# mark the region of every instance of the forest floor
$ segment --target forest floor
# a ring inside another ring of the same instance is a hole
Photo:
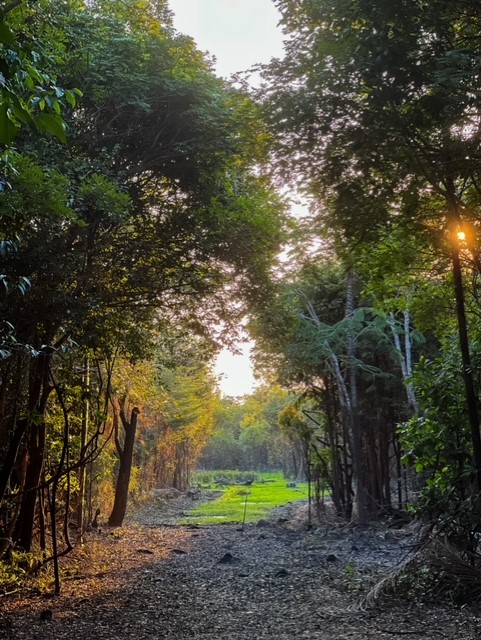
[[[307,532],[305,526],[305,508],[295,504],[277,511],[270,520],[244,526],[230,525],[181,527],[174,524],[189,504],[184,498],[169,503],[157,501],[142,509],[121,529],[108,529],[89,533],[87,542],[63,560],[62,594],[54,597],[23,591],[3,597],[0,602],[0,638],[51,640],[134,640],[160,639],[235,640],[280,640],[295,639],[332,640],[357,639],[468,640],[481,639],[481,611],[444,602],[426,602],[419,599],[387,598],[368,608],[360,610],[358,605],[363,594],[405,556],[412,542],[412,530],[382,528],[364,529],[341,527],[328,516],[316,529]]]

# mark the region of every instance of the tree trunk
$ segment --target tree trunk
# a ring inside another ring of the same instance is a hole
[[[354,314],[354,295],[355,273],[351,270],[348,274],[346,297],[346,317],[351,320],[348,338],[348,355],[349,379],[351,434],[353,475],[355,490],[355,498],[353,514],[353,518],[357,523],[362,525],[367,524],[368,520],[367,497],[363,474],[363,449],[361,425],[358,405],[357,382],[357,367],[355,359],[356,353],[356,338],[352,329],[352,325]]]
[[[410,314],[408,310],[404,310],[403,314],[404,320],[404,354],[401,345],[400,337],[395,328],[396,321],[393,313],[391,311],[388,323],[390,325],[396,351],[400,357],[400,363],[403,380],[406,390],[408,401],[415,416],[419,414],[419,407],[415,393],[414,387],[410,380],[412,373],[412,353],[410,333]]]
[[[124,410],[124,403],[119,401],[120,411],[120,417],[124,431],[124,443],[122,448],[118,439],[117,432],[115,438],[117,449],[119,456],[119,469],[116,486],[114,505],[108,521],[109,526],[122,526],[123,520],[126,512],[130,479],[132,466],[137,420],[139,410],[136,406],[131,411],[130,423],[127,419]]]
[[[478,490],[481,490],[481,444],[480,423],[471,362],[465,303],[464,289],[459,251],[459,242],[458,235],[460,220],[459,208],[454,193],[454,186],[451,185],[448,201],[450,218],[449,223],[452,265],[453,273],[459,341],[462,358],[463,372],[467,407],[471,432],[471,438],[473,449],[474,465]]]
[[[17,457],[21,442],[28,427],[28,421],[26,417],[20,420],[17,419],[17,409],[15,409],[13,421],[14,426],[13,431],[3,463],[0,472],[0,501],[4,498]]]
[[[77,516],[78,538],[81,543],[84,529],[84,510],[85,494],[86,464],[85,457],[87,446],[89,419],[89,402],[90,382],[89,359],[87,355],[84,360],[83,385],[83,400],[82,413],[80,454],[81,458],[78,474],[79,489],[78,494]]]
[[[338,441],[336,413],[334,400],[332,398],[333,395],[330,382],[326,380],[326,399],[325,403],[327,416],[327,436],[330,449],[331,465],[331,494],[335,509],[338,514],[342,514],[345,504],[344,497],[344,490],[342,486],[342,476],[340,466],[338,451]]]
[[[46,432],[45,414],[48,398],[53,388],[49,383],[49,376],[51,357],[50,353],[40,354],[32,372],[29,395],[28,441],[25,457],[25,472],[22,489],[22,500],[13,535],[14,541],[25,551],[30,551],[33,539],[33,533],[38,490],[43,469]]]

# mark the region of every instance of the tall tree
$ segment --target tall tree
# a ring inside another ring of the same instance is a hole
[[[481,437],[466,318],[466,310],[458,233],[465,232],[473,269],[479,273],[475,227],[471,226],[472,214],[479,209],[479,157],[481,149],[478,123],[481,98],[479,78],[481,12],[477,3],[467,0],[423,2],[343,1],[333,4],[323,0],[277,1],[283,16],[282,22],[289,38],[285,60],[274,62],[264,73],[268,82],[264,90],[271,126],[278,136],[279,169],[285,176],[289,171],[319,199],[341,245],[352,247],[373,238],[394,222],[433,224],[438,231],[440,244],[451,259],[462,367],[478,488],[481,488]],[[422,203],[428,199],[439,203],[433,219],[433,208],[427,213]]]
[[[10,147],[24,126],[35,130],[56,136],[61,141],[66,142],[66,126],[61,112],[76,106],[78,96],[82,93],[77,89],[65,89],[57,85],[55,65],[59,61],[60,50],[51,47],[49,37],[42,38],[35,31],[35,24],[38,14],[54,30],[48,14],[47,4],[42,2],[35,8],[31,8],[29,2],[21,0],[5,4],[0,9],[0,71],[2,78],[0,89],[0,144]],[[8,156],[4,156],[1,161],[8,169],[10,162]],[[8,183],[2,181],[3,188]],[[55,50],[55,59],[51,53]]]
[[[268,366],[274,361],[284,384],[311,398],[313,423],[322,424],[325,433],[323,441],[330,454],[330,467],[333,498],[337,511],[361,523],[394,506],[391,483],[392,475],[399,480],[399,448],[397,444],[396,425],[401,419],[410,415],[403,400],[401,371],[393,342],[388,319],[367,305],[367,300],[346,285],[346,277],[339,265],[322,262],[317,258],[315,265],[307,265],[292,282],[281,285],[270,307],[252,321],[252,330],[257,340],[260,360]]]
[[[125,399],[119,402],[119,407],[114,409],[115,431],[115,442],[119,459],[119,469],[116,484],[114,504],[108,522],[109,526],[121,526],[126,513],[133,458],[139,408],[134,406],[130,413],[130,417],[126,416]],[[119,427],[118,422],[119,416],[124,434],[123,442],[122,444],[119,435]]]

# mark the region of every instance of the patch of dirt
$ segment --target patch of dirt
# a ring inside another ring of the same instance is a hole
[[[64,570],[71,573],[64,578],[62,596],[52,598],[31,594],[16,594],[3,599],[0,638],[60,640],[74,637],[81,640],[146,640],[152,638],[171,640],[286,640],[307,638],[311,640],[452,639],[474,640],[481,638],[481,619],[472,611],[452,605],[392,600],[367,611],[356,610],[355,605],[372,582],[402,559],[410,546],[410,529],[387,531],[380,528],[365,530],[334,526],[330,515],[312,531],[305,532],[305,523],[299,513],[304,507],[296,506],[276,512],[271,520],[241,527],[234,525],[191,527],[170,526],[176,509],[182,513],[187,505],[179,498],[163,510],[158,502],[145,508],[125,528],[92,534],[85,546],[64,560]]]

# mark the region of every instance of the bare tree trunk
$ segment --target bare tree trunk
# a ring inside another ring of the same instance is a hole
[[[53,388],[48,381],[51,354],[40,354],[34,366],[32,374],[29,392],[29,413],[30,417],[27,426],[29,435],[25,460],[25,472],[21,505],[13,534],[13,538],[24,551],[30,551],[33,539],[33,533],[37,500],[37,495],[43,468],[46,431],[45,414],[48,398]]]
[[[56,472],[52,482],[50,506],[51,520],[52,548],[52,554],[54,570],[54,581],[55,587],[54,591],[55,595],[60,595],[60,574],[58,545],[57,524],[57,502],[58,490],[66,462],[68,463],[69,455],[69,435],[70,431],[69,416],[68,410],[59,387],[52,376],[52,381],[57,394],[57,398],[62,410],[64,421],[64,429],[62,449],[60,458]],[[65,540],[68,550],[72,550],[68,534],[68,521],[70,482],[67,480],[67,496],[65,508],[66,527],[64,531],[65,535]]]
[[[85,459],[87,444],[89,420],[89,402],[90,380],[89,359],[87,355],[84,360],[83,385],[83,398],[80,451],[81,461],[78,473],[79,488],[78,497],[77,518],[78,538],[81,543],[84,529],[84,508],[85,496],[86,464]]]
[[[136,406],[132,409],[130,421],[127,420],[124,408],[124,401],[119,401],[119,411],[120,417],[124,431],[124,443],[122,448],[118,436],[118,430],[116,428],[115,441],[119,457],[119,469],[116,486],[114,505],[108,522],[109,526],[122,526],[126,512],[130,479],[132,466],[137,420],[139,410]],[[116,415],[114,411],[114,420]]]
[[[356,521],[363,524],[367,522],[367,499],[362,477],[362,444],[361,427],[359,417],[357,393],[357,369],[355,361],[355,352],[356,340],[350,327],[348,339],[348,381],[345,380],[337,355],[327,341],[324,346],[328,355],[327,359],[330,365],[330,369],[337,386],[343,424],[344,448],[344,463],[346,478],[346,510],[350,512],[347,517],[353,514]],[[354,292],[353,288],[355,276],[351,270],[348,275],[347,288],[346,317],[352,321],[354,312]],[[316,326],[321,327],[321,322],[312,304],[306,299],[306,306],[309,316]],[[352,491],[351,478],[355,482],[355,509],[351,510],[351,497]],[[348,456],[347,447],[349,447],[352,461],[352,477],[349,473],[347,460]]]
[[[332,397],[333,393],[332,386],[329,381],[326,384],[326,400],[327,424],[327,435],[330,449],[332,484],[332,499],[337,513],[340,514],[343,512],[345,504],[344,495],[345,493],[343,485],[338,450],[338,437],[335,404]]]
[[[15,407],[13,418],[13,432],[9,442],[8,448],[0,472],[0,501],[4,498],[9,482],[11,474],[15,464],[22,439],[28,427],[28,418],[23,418],[18,420],[17,410]]]
[[[32,546],[35,515],[37,500],[37,493],[43,468],[46,431],[46,427],[43,415],[35,425],[30,426],[31,430],[28,443],[26,462],[26,469],[22,501],[20,510],[13,536],[16,543],[25,551],[30,551]]]
[[[414,388],[410,379],[412,375],[412,350],[410,334],[410,314],[407,309],[403,311],[404,327],[404,353],[401,345],[401,341],[399,335],[396,330],[395,325],[396,321],[393,312],[390,313],[389,323],[393,337],[395,348],[400,357],[400,363],[403,381],[404,381],[409,404],[415,416],[419,414],[419,407]]]

